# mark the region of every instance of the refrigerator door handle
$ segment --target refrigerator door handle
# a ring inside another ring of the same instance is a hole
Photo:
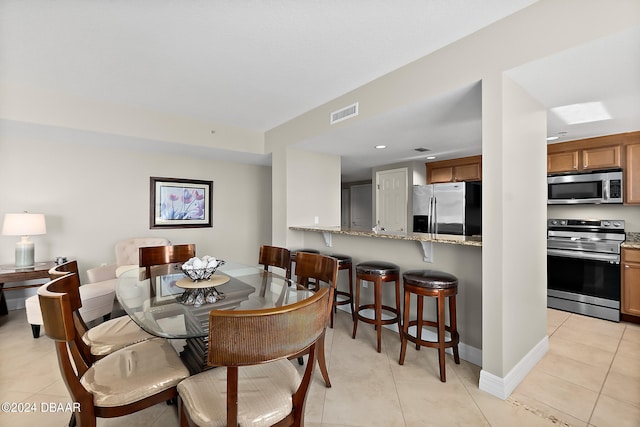
[[[428,219],[428,226],[427,231],[428,233],[432,233],[433,221],[433,212],[434,214],[433,205],[433,196],[429,197],[429,203],[428,214],[429,212]]]
[[[432,207],[432,224],[431,231],[433,234],[437,234],[437,198],[434,196],[432,199],[433,204]]]

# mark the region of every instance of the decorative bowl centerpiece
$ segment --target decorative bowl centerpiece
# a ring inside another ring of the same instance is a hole
[[[193,281],[199,281],[210,280],[211,277],[220,266],[225,264],[225,260],[218,260],[214,257],[206,255],[201,258],[194,257],[182,264],[181,268],[184,274]]]
[[[177,286],[186,289],[178,299],[182,304],[191,305],[198,307],[206,303],[212,303],[224,299],[224,294],[214,288],[225,283],[229,280],[229,277],[224,275],[213,275],[219,266],[226,264],[224,260],[219,260],[214,257],[209,256],[205,256],[201,258],[193,257],[181,265],[182,272],[189,278],[181,279],[176,282]]]

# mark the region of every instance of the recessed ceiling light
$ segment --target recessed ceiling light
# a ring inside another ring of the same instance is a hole
[[[551,141],[559,139],[559,137],[557,136],[551,136],[546,138],[547,141]]]
[[[611,119],[612,117],[601,102],[589,102],[585,103],[575,104],[551,108],[552,111],[568,124],[576,124],[593,122]]]
[[[373,148],[380,149],[384,149],[388,147],[385,145],[377,145]]]
[[[436,159],[436,156],[430,156],[426,157],[427,160],[431,160]]]

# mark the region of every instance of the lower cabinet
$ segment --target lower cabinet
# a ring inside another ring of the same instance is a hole
[[[640,249],[623,248],[622,251],[621,276],[622,280],[621,297],[621,313],[629,315],[640,316]]]

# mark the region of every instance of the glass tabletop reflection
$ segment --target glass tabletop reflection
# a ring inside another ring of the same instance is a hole
[[[250,266],[228,262],[215,272],[216,276],[226,276],[225,283],[215,287],[216,291],[222,295],[222,299],[212,303],[206,303],[198,306],[181,303],[180,298],[185,289],[175,284],[187,277],[181,272],[179,263],[152,267],[150,278],[145,276],[144,269],[135,268],[122,273],[118,279],[116,289],[117,298],[124,311],[143,329],[153,335],[166,338],[187,338],[206,337],[208,333],[209,311],[214,310],[252,310],[276,307],[295,303],[309,297],[312,293],[306,290],[297,290],[295,284],[290,286],[286,278],[275,273],[265,272],[262,266]]]

